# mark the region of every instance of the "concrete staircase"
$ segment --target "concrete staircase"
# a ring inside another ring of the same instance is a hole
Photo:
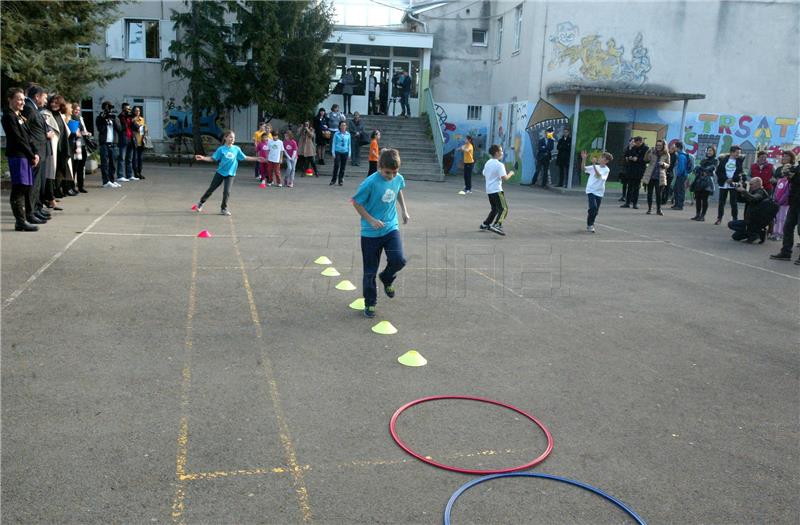
[[[381,132],[380,148],[398,148],[401,158],[401,164],[400,173],[408,180],[444,181],[444,176],[437,161],[434,143],[430,135],[430,130],[427,118],[409,118],[368,115],[362,117],[368,136],[375,128]],[[361,153],[363,166],[368,164],[368,146],[364,146]]]

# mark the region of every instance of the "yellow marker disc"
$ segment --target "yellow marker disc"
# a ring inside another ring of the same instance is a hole
[[[356,290],[356,288],[353,284],[353,283],[348,280],[342,280],[342,281],[338,283],[335,287],[336,289],[344,291],[349,291]]]
[[[427,360],[420,354],[415,350],[410,350],[398,358],[398,362],[406,366],[412,367],[416,367],[423,366],[427,364]]]
[[[316,264],[323,265],[328,265],[332,264],[332,262],[328,257],[324,256],[320,256],[314,261]]]
[[[326,276],[331,276],[331,277],[335,276],[339,276],[340,274],[333,266],[327,268],[321,272],[321,275]]]
[[[364,310],[365,308],[365,303],[364,298],[359,298],[352,302],[349,306],[351,308],[355,310]]]
[[[379,334],[384,335],[389,335],[397,333],[398,330],[388,321],[382,321],[372,327],[372,331]]]

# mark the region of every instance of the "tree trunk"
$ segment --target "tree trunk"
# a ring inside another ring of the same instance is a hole
[[[203,156],[205,153],[202,141],[201,130],[201,109],[198,101],[200,88],[197,84],[198,82],[197,77],[200,73],[200,63],[199,50],[195,47],[192,52],[192,76],[190,82],[190,87],[192,102],[192,125],[194,152]],[[200,7],[199,2],[192,2],[192,29],[193,35],[197,35],[199,26],[199,11]]]

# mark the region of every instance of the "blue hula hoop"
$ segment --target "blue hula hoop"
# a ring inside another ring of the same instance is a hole
[[[576,480],[545,474],[512,472],[508,473],[490,475],[477,478],[464,484],[453,493],[446,506],[444,516],[444,525],[451,525],[450,516],[453,505],[458,498],[467,490],[476,485],[493,479],[507,477],[530,477],[547,479],[556,481],[579,487],[595,494],[613,503],[636,521],[638,525],[646,525],[645,521],[634,511],[621,501],[597,488]]]

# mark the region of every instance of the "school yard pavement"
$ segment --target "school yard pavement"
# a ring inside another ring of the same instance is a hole
[[[391,415],[403,404],[431,394],[481,396],[513,405],[538,417],[553,433],[553,454],[530,471],[567,477],[596,486],[625,502],[651,524],[797,524],[800,506],[798,440],[800,266],[768,260],[778,244],[746,245],[732,242],[724,226],[689,221],[692,212],[666,210],[664,218],[617,207],[615,195],[604,198],[595,235],[585,232],[585,199],[517,186],[506,187],[510,211],[503,237],[477,229],[489,208],[483,192],[461,197],[457,178],[444,183],[408,182],[406,194],[412,221],[401,229],[408,264],[397,283],[397,298],[379,296],[378,317],[370,321],[347,305],[360,296],[361,267],[358,222],[349,200],[361,178],[347,177],[344,187],[329,187],[326,179],[298,178],[295,189],[258,188],[250,166],[241,166],[230,199],[231,218],[218,215],[220,188],[200,215],[189,211],[210,180],[214,168],[151,165],[145,181],[126,183],[124,189],[101,189],[92,176],[88,194],[63,199],[64,210],[37,234],[15,233],[4,193],[2,224],[2,519],[9,523],[148,523],[269,524],[440,523],[450,494],[475,476],[446,472],[411,458],[392,441],[388,428]],[[398,432],[412,448],[440,462],[466,468],[503,468],[526,463],[544,451],[544,434],[515,412],[482,403],[453,400],[416,405],[398,419]],[[464,494],[454,507],[453,523],[630,523],[623,513],[589,492],[543,480],[508,478],[485,483]],[[396,359],[413,348],[429,361],[420,368],[403,367]],[[342,277],[324,277],[314,259],[328,256]],[[384,337],[369,330],[379,320],[390,320],[399,333]],[[359,289],[341,292],[334,285],[347,278]],[[195,237],[206,228],[212,238]]]

